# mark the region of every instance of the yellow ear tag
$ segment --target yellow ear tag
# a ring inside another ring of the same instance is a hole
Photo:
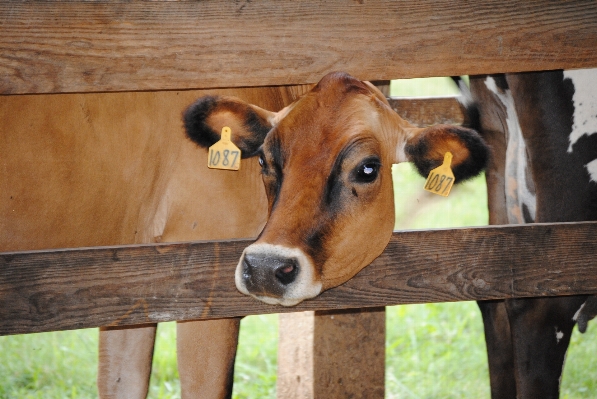
[[[231,140],[231,129],[227,126],[222,128],[221,135],[221,139],[210,147],[209,146],[208,167],[213,169],[234,170],[240,170],[241,151]]]
[[[452,154],[450,152],[446,152],[444,158],[443,164],[431,171],[426,181],[424,188],[427,191],[446,197],[448,196],[454,183],[454,176],[451,169]]]

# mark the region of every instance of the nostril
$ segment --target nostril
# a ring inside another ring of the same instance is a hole
[[[255,254],[249,253],[245,253],[241,263],[241,283],[244,289],[253,294],[277,297],[282,297],[292,282],[295,282],[300,271],[298,259],[291,257],[281,257],[260,253]]]
[[[244,279],[247,280],[251,278],[252,274],[252,266],[246,256],[243,259],[243,267],[242,274]]]
[[[294,260],[288,260],[288,262],[276,268],[275,272],[275,276],[278,281],[284,285],[287,285],[291,283],[295,280],[298,273],[298,267]]]

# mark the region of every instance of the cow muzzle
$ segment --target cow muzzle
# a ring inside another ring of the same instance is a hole
[[[290,248],[278,245],[260,244],[251,245],[245,249],[236,269],[235,278],[237,289],[241,292],[269,304],[280,304],[286,306],[293,306],[306,299],[315,297],[321,292],[322,284],[315,280],[315,276],[313,264],[302,251],[296,248]]]

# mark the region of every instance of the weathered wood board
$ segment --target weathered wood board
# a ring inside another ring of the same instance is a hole
[[[269,0],[235,1],[212,0],[198,1],[21,1],[1,0],[0,5],[0,94],[123,91],[258,86],[313,83],[332,70],[343,70],[365,80],[592,67],[597,67],[597,3],[592,0],[570,1],[529,0],[476,2],[447,0],[391,0],[343,1]]]
[[[458,102],[457,97],[449,96],[444,97],[410,98],[393,97],[388,99],[392,109],[396,112],[403,118],[414,124],[422,127],[437,124],[461,124],[467,122],[464,107]]]
[[[349,282],[292,308],[267,305],[240,294],[234,286],[234,270],[243,249],[251,241],[204,242],[29,252],[0,254],[0,335],[177,320],[217,318],[266,313],[370,307],[400,304],[597,293],[597,222],[580,223],[543,224],[420,231],[396,232],[382,255]]]
[[[277,385],[277,398],[290,399],[325,398],[384,398],[385,388],[385,307],[330,311],[304,312],[280,314]]]

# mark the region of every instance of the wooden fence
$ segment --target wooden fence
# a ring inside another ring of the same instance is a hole
[[[0,1],[0,93],[45,93],[122,91],[261,86],[314,83],[330,70],[342,70],[364,79],[387,79],[593,67],[597,65],[597,5],[593,0],[567,1],[532,0],[475,2],[448,0],[345,0],[339,1],[277,0],[227,1],[223,0],[130,2],[126,1],[4,1]]]
[[[294,1],[288,0],[143,2],[113,1],[1,1],[0,6],[0,93],[5,95],[47,93],[96,92],[266,86],[314,83],[330,70],[344,70],[364,80],[597,67],[597,1],[496,1],[478,2],[423,0]],[[293,309],[269,306],[238,294],[233,286],[233,269],[247,241],[212,242],[78,249],[0,254],[0,334],[9,334],[174,320],[198,319],[305,310],[332,310],[411,303],[597,293],[597,223],[579,223],[477,228],[395,233],[385,252],[353,280]],[[315,381],[313,375],[324,375],[327,380],[347,374],[356,365],[338,361],[332,365],[333,355],[317,352],[307,371],[289,371],[294,365],[280,363],[278,392],[283,398],[302,389],[293,376],[305,372],[310,397],[347,397],[347,393],[371,392],[368,397],[383,397],[383,359],[374,366],[365,363],[378,350],[383,333],[383,310],[355,311],[350,323],[328,325],[328,313],[316,313],[313,320],[322,325],[307,344],[313,350],[326,336],[363,329],[377,336],[359,347],[362,367],[374,370],[360,373],[357,385],[346,382],[341,393]],[[393,100],[406,118],[422,124],[463,119],[454,99],[433,100]],[[368,320],[371,313],[382,316]]]
[[[583,222],[395,232],[383,254],[350,281],[296,307],[271,306],[239,294],[234,285],[234,271],[243,249],[252,241],[242,240],[88,248],[64,250],[0,253],[0,335],[181,320],[207,319],[311,310],[331,310],[415,303],[462,301],[597,293],[597,222]]]

